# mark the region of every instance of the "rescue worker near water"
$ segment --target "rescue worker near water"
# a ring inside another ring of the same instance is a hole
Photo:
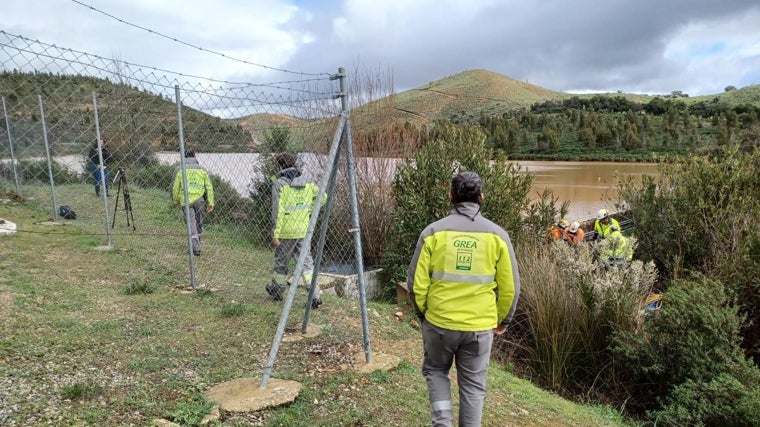
[[[559,220],[554,226],[552,226],[549,232],[549,236],[550,240],[558,240],[562,239],[566,229],[569,225],[568,220],[564,219]]]
[[[311,214],[317,204],[318,186],[302,174],[301,170],[296,167],[296,157],[288,153],[277,154],[276,160],[281,169],[277,175],[273,178],[272,201],[273,241],[275,248],[273,275],[271,283],[265,287],[268,293],[276,302],[282,300],[288,281],[290,259],[297,258],[302,249],[310,221]],[[305,248],[306,254],[302,275],[306,287],[310,286],[313,275],[313,259],[309,248]],[[318,308],[322,303],[319,286],[316,285],[311,303],[312,308]],[[322,202],[326,201],[326,195]]]
[[[617,220],[613,218],[611,218],[607,209],[600,209],[597,214],[596,220],[594,224],[594,229],[596,233],[595,239],[603,239],[610,235],[612,231],[611,228],[614,224],[620,230],[619,224]]]
[[[611,231],[605,240],[601,245],[599,253],[600,258],[608,269],[614,268],[621,270],[633,259],[633,249],[630,242],[620,231],[618,225],[612,224],[610,227]]]
[[[203,221],[205,214],[213,211],[214,207],[214,195],[213,186],[206,170],[199,165],[194,152],[190,150],[185,152],[185,169],[187,177],[188,189],[188,198],[190,217],[190,229],[193,255],[199,256],[201,252],[201,235],[203,231]],[[175,206],[182,205],[184,214],[185,210],[182,171],[178,166],[173,185],[172,197]],[[182,219],[186,219],[185,214]]]
[[[580,228],[580,223],[577,221],[573,221],[568,228],[565,229],[563,233],[563,240],[567,242],[572,245],[575,245],[584,241],[585,237],[585,233],[583,229]]]
[[[422,372],[426,380],[431,407],[432,426],[453,426],[453,414],[449,375],[452,363],[456,363],[459,392],[459,426],[480,426],[486,389],[487,371],[494,334],[503,334],[515,311],[520,291],[520,282],[516,258],[508,233],[500,227],[480,214],[481,206],[484,199],[481,180],[475,172],[462,172],[452,179],[449,197],[453,207],[448,216],[429,225],[422,231],[408,269],[407,281],[412,305],[421,321],[424,350]]]

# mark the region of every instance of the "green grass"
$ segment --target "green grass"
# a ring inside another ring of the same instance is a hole
[[[260,376],[271,346],[283,304],[270,302],[263,287],[269,277],[270,251],[249,245],[244,248],[221,229],[210,229],[198,267],[202,282],[209,281],[210,286],[202,291],[179,293],[175,287],[187,285],[188,261],[181,236],[174,236],[183,227],[179,219],[166,220],[171,213],[165,192],[134,189],[139,236],[127,231],[123,222],[118,222],[114,248],[104,251],[103,223],[88,184],[57,187],[60,197],[76,208],[79,219],[58,227],[44,224],[52,215],[48,199],[26,187],[24,193],[35,199],[24,202],[0,202],[1,216],[18,223],[19,233],[0,237],[0,397],[0,425],[148,425],[160,418],[192,426],[212,407],[203,394],[211,385],[237,378]],[[319,336],[281,345],[271,376],[301,382],[303,389],[294,403],[249,414],[223,412],[213,426],[428,426],[427,386],[419,370],[422,340],[412,315],[396,320],[395,312],[406,309],[394,303],[369,302],[372,352],[398,356],[402,362],[395,369],[362,374],[350,369],[354,355],[363,353],[361,317],[358,302],[324,294],[325,305],[311,313],[311,324],[319,327]],[[629,426],[614,408],[582,405],[562,399],[506,372],[495,362],[490,371],[483,426]],[[300,330],[306,293],[299,288],[286,328]]]

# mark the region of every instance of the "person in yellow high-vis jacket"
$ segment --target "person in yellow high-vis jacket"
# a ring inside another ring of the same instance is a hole
[[[480,214],[481,206],[484,199],[481,180],[475,172],[463,172],[453,177],[449,196],[453,207],[448,216],[427,226],[421,233],[407,273],[407,283],[413,308],[421,320],[424,351],[422,372],[426,379],[431,407],[432,426],[453,426],[453,416],[449,375],[452,364],[456,362],[459,391],[459,426],[480,426],[493,336],[503,334],[515,311],[520,291],[520,282],[517,263],[509,235],[505,230]]]
[[[190,212],[190,226],[192,249],[194,255],[199,256],[201,252],[201,235],[203,231],[203,221],[205,214],[214,210],[214,195],[213,186],[206,170],[199,165],[193,151],[187,150],[185,153],[185,168],[187,177],[188,189],[188,200]],[[182,172],[178,166],[173,185],[172,197],[175,205],[182,205],[184,214],[185,205]]]
[[[605,243],[601,245],[599,257],[605,264],[606,268],[622,270],[630,263],[633,257],[633,248],[630,241],[621,233],[618,225],[612,224]]]
[[[594,230],[596,233],[593,240],[604,239],[609,236],[612,232],[612,227],[616,226],[618,230],[620,230],[620,226],[618,221],[611,217],[607,209],[600,209],[597,214],[596,219],[594,223]]]
[[[269,295],[276,301],[282,300],[288,281],[290,259],[297,258],[302,249],[310,221],[312,211],[322,206],[316,202],[319,190],[317,185],[302,174],[301,170],[296,167],[296,157],[289,153],[282,153],[277,155],[276,159],[281,170],[273,179],[272,198],[273,243],[275,247],[273,275],[271,283],[265,287]],[[306,255],[302,276],[306,286],[310,286],[313,275],[313,260],[309,247]],[[319,286],[315,285],[315,292],[311,302],[312,308],[318,308],[322,303]],[[293,283],[298,284],[297,278]]]

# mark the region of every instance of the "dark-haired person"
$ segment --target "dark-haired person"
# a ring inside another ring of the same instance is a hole
[[[520,291],[520,282],[517,263],[509,235],[505,230],[481,215],[481,205],[484,199],[481,180],[475,172],[462,172],[452,179],[449,197],[453,206],[448,216],[427,226],[419,237],[415,252],[409,266],[407,280],[412,305],[421,321],[424,350],[422,372],[426,379],[431,407],[432,426],[453,426],[453,416],[449,375],[452,364],[456,362],[459,393],[459,426],[480,426],[486,389],[487,371],[494,334],[503,334],[515,311]]]
[[[94,179],[95,195],[100,197],[101,187],[104,185],[108,195],[110,166],[113,159],[111,152],[106,146],[106,139],[101,139],[99,145],[97,140],[91,148],[88,156],[89,162],[89,167]],[[100,159],[102,153],[102,165]]]
[[[203,230],[203,221],[205,214],[214,210],[214,195],[213,186],[209,176],[206,170],[200,166],[193,151],[189,150],[185,152],[185,168],[187,177],[188,189],[188,199],[190,215],[190,227],[192,247],[193,254],[197,256],[201,254],[201,237]],[[172,195],[175,206],[180,205],[185,209],[184,202],[185,203],[182,174],[182,169],[178,167],[174,179]]]
[[[279,153],[276,158],[280,170],[273,179],[272,198],[273,243],[275,247],[273,275],[271,283],[266,286],[267,293],[276,301],[282,300],[288,282],[289,262],[301,252],[308,228],[312,212],[315,208],[319,209],[322,205],[317,203],[318,191],[318,186],[304,175],[296,165],[296,157],[289,153]],[[313,275],[313,261],[309,247],[306,256],[302,276],[306,286],[310,286]],[[316,285],[311,303],[312,308],[318,308],[322,303],[319,286]],[[294,280],[296,286],[299,280]]]

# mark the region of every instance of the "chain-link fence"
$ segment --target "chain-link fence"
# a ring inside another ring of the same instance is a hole
[[[59,207],[65,205],[76,211],[78,228],[90,239],[90,243],[138,253],[153,251],[144,273],[176,285],[187,285],[195,275],[199,284],[211,287],[232,282],[234,269],[244,269],[262,283],[271,277],[273,260],[271,253],[272,212],[271,201],[272,176],[279,172],[271,154],[282,151],[296,152],[304,174],[319,184],[341,116],[340,89],[334,75],[286,72],[287,77],[276,83],[260,84],[215,80],[147,67],[64,48],[0,31],[0,91],[3,119],[0,123],[0,182],[3,192],[15,193],[45,210],[53,221],[61,221]],[[182,148],[195,151],[198,164],[210,173],[214,189],[215,209],[204,218],[201,255],[194,267],[177,272],[178,257],[188,257],[189,241],[182,210],[172,203],[171,194]],[[330,222],[316,227],[326,227],[322,271],[341,270],[356,265],[351,227],[351,211],[344,159],[338,169]],[[239,251],[262,249],[254,264],[238,257]],[[101,176],[108,186],[98,184]]]

